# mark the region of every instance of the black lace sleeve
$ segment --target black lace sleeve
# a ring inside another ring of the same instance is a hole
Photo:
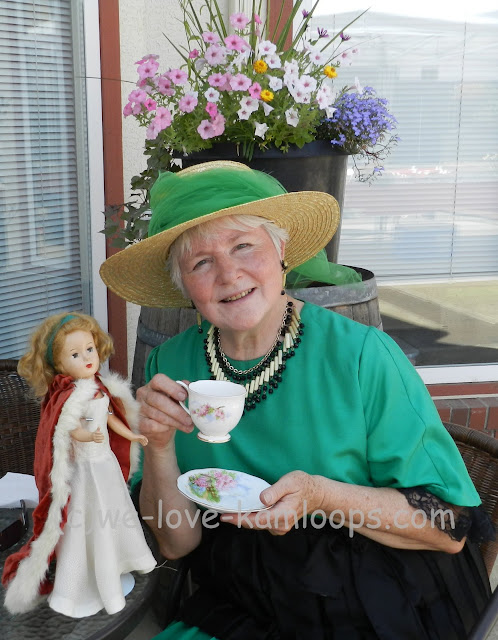
[[[470,541],[479,543],[495,539],[495,530],[490,518],[482,506],[476,507],[462,507],[449,504],[428,491],[424,487],[398,488],[413,508],[422,510],[434,525],[455,540],[460,541],[466,536]]]

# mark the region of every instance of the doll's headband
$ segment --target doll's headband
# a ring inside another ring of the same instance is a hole
[[[53,343],[55,338],[61,327],[69,321],[78,317],[74,315],[67,314],[56,324],[51,333],[47,342],[46,357],[47,362],[54,368],[53,353]]]

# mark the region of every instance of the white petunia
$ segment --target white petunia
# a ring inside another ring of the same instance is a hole
[[[211,87],[206,91],[205,91],[204,95],[209,102],[211,102],[215,103],[219,100],[220,94],[217,90]]]
[[[240,104],[241,108],[250,112],[251,113],[255,111],[259,108],[259,101],[248,96],[244,96],[240,101]]]
[[[265,102],[262,103],[264,114],[267,116],[268,116],[271,111],[273,111],[274,108],[267,103]]]
[[[268,65],[269,68],[273,69],[277,69],[281,68],[281,61],[280,57],[276,54],[275,54],[265,57],[264,59]]]
[[[297,83],[301,89],[309,93],[315,91],[317,84],[316,79],[307,75],[303,75],[299,78],[299,82]]]
[[[291,108],[285,111],[286,120],[288,125],[295,127],[299,124],[299,117],[296,109]]]
[[[323,85],[317,92],[316,99],[321,109],[328,107],[335,102],[336,97],[334,91],[327,85]]]
[[[196,70],[196,71],[200,71],[205,66],[207,61],[206,60],[205,58],[197,58],[194,62],[194,66]]]
[[[232,60],[232,65],[234,65],[240,73],[241,68],[246,64],[249,57],[250,52],[250,48],[246,50],[241,52]]]
[[[324,65],[327,61],[328,59],[328,55],[316,49],[310,50],[309,57],[310,62],[316,66]]]
[[[355,82],[354,84],[358,93],[361,94],[363,93],[363,88],[359,81],[358,77],[355,77]]]
[[[284,71],[285,75],[298,78],[299,72],[299,64],[293,59],[284,63]]]
[[[336,110],[336,108],[330,107],[326,107],[325,109],[327,117],[328,118],[332,118],[333,115]]]
[[[269,76],[269,86],[271,90],[275,92],[281,89],[283,85],[282,79],[277,77]]]
[[[258,55],[261,56],[271,55],[275,53],[276,51],[276,45],[267,39],[266,41],[262,41],[258,46],[257,51],[258,49]]]
[[[237,111],[237,114],[240,120],[248,120],[252,112],[244,108],[242,108]]]
[[[299,82],[295,82],[297,83],[288,85],[289,92],[297,103],[304,104],[310,102],[310,93],[302,88]]]
[[[261,123],[255,122],[255,135],[264,138],[267,131],[269,127],[265,123]]]

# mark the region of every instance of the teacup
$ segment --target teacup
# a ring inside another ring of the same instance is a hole
[[[184,387],[188,394],[188,408],[183,402],[179,403],[191,417],[194,424],[199,429],[198,438],[206,442],[215,443],[220,443],[229,441],[231,437],[229,433],[238,423],[243,413],[246,394],[246,390],[244,386],[229,381],[209,380],[199,380],[188,385],[181,381],[176,382]]]

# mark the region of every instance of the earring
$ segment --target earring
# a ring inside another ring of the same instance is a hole
[[[198,333],[201,334],[203,333],[202,324],[202,319],[201,315],[199,311],[196,311],[197,324],[198,328]]]
[[[282,277],[282,286],[281,295],[285,295],[286,294],[285,290],[286,282],[286,272],[288,268],[288,264],[285,260],[281,260],[281,265],[283,274]]]
[[[201,334],[203,333],[202,324],[202,317],[200,313],[196,308],[194,303],[192,301],[192,308],[196,310],[196,317],[197,325],[198,329],[197,329],[199,334]]]

